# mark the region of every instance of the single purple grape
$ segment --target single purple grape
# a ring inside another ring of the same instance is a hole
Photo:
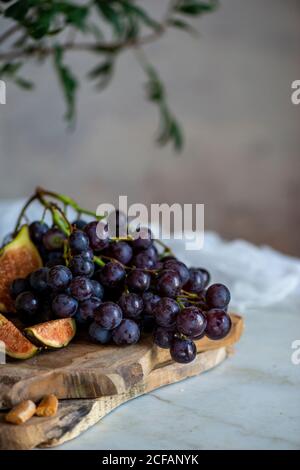
[[[150,229],[145,227],[142,227],[137,229],[135,234],[134,235],[138,238],[135,238],[132,242],[132,247],[136,250],[145,249],[149,248],[152,244],[153,235]]]
[[[33,221],[29,226],[29,231],[30,237],[34,244],[40,244],[42,241],[44,234],[49,230],[49,226],[46,223],[38,221]]]
[[[156,262],[158,261],[158,257],[159,257],[158,251],[154,244],[151,244],[149,247],[143,250],[136,252],[137,254],[141,252],[143,252],[147,254],[149,256]]]
[[[15,301],[15,305],[17,312],[22,313],[24,313],[29,316],[35,315],[38,311],[40,304],[39,300],[35,294],[29,291],[25,291],[25,292],[20,293],[17,297]]]
[[[156,322],[159,326],[166,327],[171,327],[175,324],[177,316],[180,311],[179,304],[173,299],[165,297],[158,302],[154,309],[154,314]]]
[[[204,285],[204,289],[205,288],[209,285],[211,277],[209,272],[205,269],[203,268],[199,268],[202,274],[203,281]]]
[[[40,293],[45,293],[49,291],[48,280],[49,268],[45,267],[44,267],[35,271],[30,274],[29,279],[30,286],[35,292]]]
[[[203,290],[205,286],[204,282],[204,278],[202,273],[200,269],[196,268],[190,268],[189,271],[189,278],[188,282],[184,285],[183,289],[188,292],[193,293],[199,294]]]
[[[72,296],[73,297],[80,302],[84,301],[88,299],[92,296],[93,290],[93,285],[91,282],[91,280],[82,276],[78,276],[73,279],[70,284],[70,292]]]
[[[230,300],[230,292],[228,288],[224,285],[222,284],[213,284],[207,289],[206,296],[206,300],[207,304],[210,309],[217,308],[221,309],[225,307],[229,304]]]
[[[111,330],[117,327],[121,323],[123,316],[122,310],[116,303],[112,302],[103,302],[94,312],[94,318],[97,323],[101,326],[106,329]]]
[[[92,294],[93,296],[98,298],[101,300],[103,299],[104,295],[104,289],[102,285],[97,281],[92,279],[91,282],[93,290]]]
[[[30,285],[29,284],[28,279],[22,278],[16,278],[12,283],[10,287],[10,295],[14,300],[20,294],[25,291],[27,291],[30,289]]]
[[[163,264],[163,268],[169,270],[176,271],[180,278],[182,286],[183,285],[187,283],[189,279],[190,275],[189,270],[185,264],[179,261],[170,259],[172,260],[165,261]]]
[[[219,340],[225,337],[230,331],[232,322],[229,315],[224,311],[216,309],[213,309],[208,311],[206,315],[207,321],[207,325],[205,331],[206,336],[213,340]]]
[[[154,309],[157,304],[160,300],[161,298],[157,295],[151,292],[145,292],[142,297],[143,299],[144,309],[144,313],[148,315],[152,315],[153,316]]]
[[[133,344],[138,342],[140,337],[140,330],[138,325],[133,320],[125,319],[121,321],[119,326],[112,331],[112,338],[115,344],[120,345],[126,345]]]
[[[171,345],[170,352],[172,359],[176,362],[186,364],[192,362],[196,357],[197,351],[195,343],[192,340],[188,339],[174,338]]]
[[[79,254],[77,255],[76,255],[71,259],[70,266],[71,271],[74,276],[79,276],[92,277],[94,273],[94,265],[93,261],[90,260]]]
[[[52,227],[43,235],[42,239],[44,247],[49,251],[54,251],[62,249],[66,238],[65,234],[58,228],[56,227]]]
[[[126,284],[129,290],[133,292],[140,293],[144,292],[149,289],[151,280],[151,278],[150,274],[140,269],[134,269],[129,272],[126,279]]]
[[[52,302],[52,309],[55,315],[60,318],[64,318],[73,317],[76,313],[78,306],[78,301],[72,297],[68,295],[61,293],[54,297],[53,301]]]
[[[72,279],[72,274],[70,270],[70,269],[65,266],[60,265],[56,265],[49,269],[48,274],[48,286],[54,291],[61,291],[66,289],[69,285]]]
[[[179,275],[176,271],[168,270],[163,270],[158,276],[156,284],[156,289],[159,295],[166,297],[175,298],[180,292],[182,284]]]
[[[117,262],[111,262],[107,263],[101,270],[97,276],[102,285],[109,288],[114,288],[119,286],[124,280],[126,275],[125,270],[121,264]]]
[[[128,265],[132,259],[133,253],[132,247],[126,242],[124,241],[115,241],[109,245],[109,247],[107,251],[107,255],[112,258],[116,259],[116,260],[125,265]]]
[[[69,238],[69,246],[73,255],[83,253],[81,252],[86,252],[89,248],[89,239],[87,235],[83,231],[79,230],[74,230],[76,231],[72,232]]]
[[[143,310],[144,306],[142,298],[139,295],[135,293],[123,293],[118,302],[118,304],[122,310],[124,315],[124,317],[128,318],[135,319],[139,318]]]
[[[85,226],[84,231],[85,232],[89,239],[90,246],[95,252],[99,252],[108,247],[109,243],[109,239],[105,237],[107,233],[107,228],[103,223],[95,221],[89,223]],[[97,235],[101,235],[101,239],[99,236]]]
[[[190,306],[192,307],[187,307],[183,309],[178,313],[176,321],[178,333],[179,332],[182,334],[191,338],[199,337],[204,333],[207,323],[205,315],[195,306]]]
[[[154,334],[154,343],[158,346],[165,349],[170,349],[172,342],[174,338],[174,329],[170,329],[162,327],[157,327]]]
[[[98,323],[94,322],[90,325],[89,330],[89,334],[92,339],[97,342],[101,344],[106,344],[110,342],[112,334],[111,331],[103,328],[98,324]]]
[[[80,302],[78,310],[79,314],[82,319],[86,321],[95,319],[94,318],[94,314],[96,309],[101,305],[101,301],[99,298],[95,297],[90,297],[90,298],[84,301]]]
[[[156,265],[156,260],[147,253],[142,251],[141,251],[133,257],[132,262],[131,264],[137,268],[144,269],[152,270],[155,269]]]

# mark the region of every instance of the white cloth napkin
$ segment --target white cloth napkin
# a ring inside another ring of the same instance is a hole
[[[190,266],[204,267],[209,270],[212,276],[212,281],[225,283],[230,288],[232,296],[231,307],[242,313],[246,313],[251,309],[262,307],[271,307],[282,303],[296,309],[300,309],[300,260],[282,254],[267,246],[258,247],[243,240],[225,241],[217,234],[213,232],[206,232],[203,250],[196,251],[187,251],[183,240],[172,240],[167,242],[179,258]],[[19,212],[24,202],[23,200],[12,200],[8,201],[0,201],[0,235],[1,239],[12,230]],[[33,206],[30,212],[32,219],[40,217],[41,211]]]
[[[291,305],[300,308],[300,260],[282,254],[267,246],[258,247],[243,240],[226,241],[214,232],[205,232],[204,248],[199,251],[185,251],[184,242],[175,240],[171,242],[172,247],[178,256],[189,265],[204,267],[210,271],[213,282],[221,282],[229,286],[232,296],[231,307],[243,313],[252,308],[265,307],[287,302]]]

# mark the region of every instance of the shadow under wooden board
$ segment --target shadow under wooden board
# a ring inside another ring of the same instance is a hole
[[[243,318],[238,315],[231,314],[233,326],[230,333],[224,340],[212,341],[206,338],[197,341],[197,358],[191,363],[186,365],[175,363],[170,358],[169,351],[156,347],[150,339],[145,339],[138,344],[124,348],[112,346],[99,346],[79,340],[71,344],[63,350],[43,353],[31,359],[21,362],[13,362],[0,366],[0,408],[4,411],[0,412],[0,449],[30,449],[36,447],[44,447],[55,446],[76,437],[121,404],[163,386],[197,375],[218,365],[230,355],[233,346],[241,337],[244,326]],[[61,399],[57,416],[50,418],[34,418],[20,426],[12,425],[4,421],[5,409],[25,399],[37,401],[44,395],[52,392]]]

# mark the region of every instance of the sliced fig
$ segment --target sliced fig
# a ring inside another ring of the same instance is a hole
[[[54,349],[58,349],[67,346],[76,334],[76,323],[74,319],[70,318],[65,318],[63,319],[53,320],[43,323],[38,324],[30,327],[25,328],[24,332],[29,339],[35,343],[44,347]]]
[[[29,341],[20,331],[14,324],[1,314],[0,315],[0,339],[5,345],[5,351],[8,356],[17,359],[28,359],[34,355],[38,352],[38,348]]]
[[[29,274],[42,266],[42,261],[37,249],[30,239],[28,226],[24,225],[15,238],[1,249],[0,256],[0,311],[5,312],[15,312],[14,303],[10,295],[10,286],[13,280],[17,278],[24,278]]]

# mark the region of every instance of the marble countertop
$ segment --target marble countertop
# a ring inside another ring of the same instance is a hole
[[[300,365],[294,365],[291,360],[292,349],[291,344],[296,339],[300,339],[300,318],[299,311],[295,309],[274,309],[273,307],[249,311],[246,316],[246,327],[244,335],[236,348],[236,354],[214,369],[201,375],[155,391],[121,406],[78,438],[59,447],[61,449],[300,449]]]
[[[300,261],[284,256],[267,247],[256,247],[244,241],[225,242],[216,235],[207,233],[204,248],[198,254],[185,252],[182,242],[173,241],[173,249],[190,265],[204,265],[211,271],[214,279],[229,285],[232,293],[232,309],[245,316],[245,331],[241,340],[236,346],[236,354],[214,369],[196,377],[160,389],[123,405],[78,438],[63,445],[60,449],[300,449],[300,366],[292,363],[292,343],[300,338]],[[300,362],[300,349],[297,357]]]

